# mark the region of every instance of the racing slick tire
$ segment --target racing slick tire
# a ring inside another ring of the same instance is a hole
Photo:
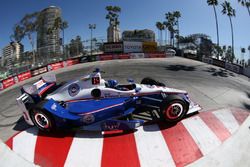
[[[164,102],[161,108],[162,118],[164,121],[174,123],[179,121],[186,115],[187,111],[187,106],[183,100],[178,99],[174,99],[174,100]]]
[[[51,132],[55,130],[56,129],[55,122],[53,118],[50,113],[45,110],[38,107],[33,108],[30,112],[30,114],[32,121],[36,127],[37,127],[41,130],[45,132]]]
[[[163,86],[165,86],[165,84],[157,81],[149,77],[145,77],[147,78],[143,78],[141,82],[141,84],[150,85]]]

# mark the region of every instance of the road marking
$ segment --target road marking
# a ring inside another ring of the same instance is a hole
[[[230,132],[232,135],[239,127],[239,125],[237,121],[230,110],[226,109],[221,109],[223,110],[214,111],[213,113],[223,124]]]
[[[185,127],[188,131],[198,146],[203,154],[204,155],[206,155],[215,148],[219,146],[221,143],[221,142],[209,127],[204,123],[200,117],[196,116],[188,119],[183,120],[182,122]]]
[[[13,151],[20,155],[27,160],[31,162],[34,162],[35,150],[35,149],[37,138],[38,129],[35,127],[33,128],[31,128],[26,131],[23,132],[19,134],[13,138]]]
[[[245,112],[243,112],[239,110],[240,111],[232,111],[233,116],[234,116],[240,126],[243,122],[244,122],[249,115],[249,113]]]
[[[222,142],[224,141],[231,136],[231,133],[230,132],[216,116],[211,112],[203,112],[199,114],[199,116],[206,124],[215,134]]]
[[[181,122],[170,128],[165,124],[160,124],[161,131],[167,144],[167,145],[177,167],[178,166],[185,166],[194,161],[202,157],[203,156],[199,148],[192,137]]]
[[[34,163],[39,165],[42,166],[63,166],[65,162],[67,156],[73,139],[74,134],[72,133],[64,132],[63,134],[53,133],[47,134],[49,133],[42,132],[38,132],[39,137],[37,139],[35,152],[36,154],[34,159]]]
[[[101,165],[103,167],[118,166],[131,166],[135,167],[140,166],[139,158],[138,157],[137,151],[134,134],[132,133],[120,133],[123,131],[117,131],[117,133],[111,131],[109,132],[105,132],[104,136],[103,147]]]
[[[135,136],[137,149],[140,161],[140,165],[143,167],[149,167],[153,166],[158,167],[166,166],[171,167],[175,166],[175,164],[170,153],[165,141],[159,128],[157,125],[147,125],[149,126],[139,127],[137,132],[134,133]]]
[[[65,167],[69,167],[86,166],[86,167],[99,166],[101,165],[101,161],[103,144],[103,137],[101,133],[102,132],[89,132],[83,131],[85,132],[80,132],[75,135],[73,140],[68,154],[64,165]]]

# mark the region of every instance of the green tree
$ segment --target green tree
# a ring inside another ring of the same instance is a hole
[[[231,49],[232,53],[231,51],[232,56],[230,57],[234,57],[234,35],[233,28],[232,17],[235,17],[235,9],[232,8],[230,2],[226,1],[224,1],[221,5],[223,9],[222,10],[222,14],[227,15],[229,19],[231,27],[231,31],[232,43],[232,47]]]
[[[244,55],[246,51],[246,49],[245,48],[241,48],[241,57],[244,63],[244,59],[245,61]],[[243,66],[244,64],[243,62]]]
[[[218,0],[207,0],[207,4],[210,6],[213,6],[214,13],[216,22],[216,26],[217,36],[217,44],[219,47],[219,34],[218,21],[216,9],[216,7],[218,4]]]
[[[247,49],[248,49],[249,53],[249,55],[247,65],[250,66],[250,44]]]
[[[238,0],[239,3],[243,6],[247,8],[249,15],[250,17],[250,1],[248,0],[249,1],[245,0]]]
[[[181,15],[180,11],[174,11],[173,14],[174,18],[175,16],[176,21],[177,31],[176,29],[177,35],[176,34],[177,39],[177,48],[179,48],[179,36],[180,32],[179,25],[179,19],[181,16]]]
[[[36,31],[37,33],[38,26],[41,20],[41,19],[39,16],[40,12],[33,12],[35,13],[27,14],[21,19],[21,21],[14,26],[13,31],[14,31],[12,35],[11,36],[12,39],[18,42],[20,42],[23,38],[27,36],[30,43],[32,47],[33,59],[33,64],[35,64],[36,60],[35,55],[33,34],[34,35]]]
[[[119,17],[119,13],[121,13],[121,8],[118,6],[106,6],[106,11],[109,13],[106,15],[106,19],[109,20],[109,25],[112,26],[116,26],[120,24]]]
[[[165,28],[163,23],[159,22],[156,22],[156,26],[157,28],[160,32],[160,45],[162,45],[162,32]]]

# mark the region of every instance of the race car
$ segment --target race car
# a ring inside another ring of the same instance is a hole
[[[133,114],[148,111],[156,111],[160,117],[160,120],[168,122],[178,122],[188,113],[199,111],[201,107],[191,101],[186,91],[170,88],[164,84],[148,77],[143,79],[140,84],[134,83],[134,81],[130,79],[127,84],[120,84],[115,80],[104,80],[101,76],[102,71],[96,69],[90,74],[62,84],[57,84],[55,74],[49,74],[42,76],[42,78],[35,83],[30,85],[24,85],[21,89],[22,95],[17,98],[17,102],[23,114],[25,120],[28,124],[37,126],[40,130],[48,132],[63,128],[77,128],[85,130],[98,130],[102,131],[115,130],[131,130],[143,125],[145,120],[133,118]]]

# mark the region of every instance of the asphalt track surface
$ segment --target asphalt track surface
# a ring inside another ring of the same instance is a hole
[[[149,76],[154,78],[166,84],[170,87],[187,90],[189,93],[192,100],[201,105],[203,109],[202,111],[206,111],[229,107],[234,107],[241,108],[248,111],[250,110],[250,84],[248,78],[215,66],[192,60],[176,57],[172,58],[141,59],[131,60],[117,60],[97,62],[81,64],[55,71],[58,82],[70,80],[88,74],[97,67],[106,72],[101,76],[105,79],[115,79],[122,83],[127,83],[126,78],[133,78],[136,82],[140,82],[142,78]],[[20,94],[20,86],[24,84],[33,82],[40,76],[38,76],[14,86],[0,93],[0,138],[5,141],[18,131],[24,130],[28,127],[22,118],[22,115],[19,110],[15,100]]]

